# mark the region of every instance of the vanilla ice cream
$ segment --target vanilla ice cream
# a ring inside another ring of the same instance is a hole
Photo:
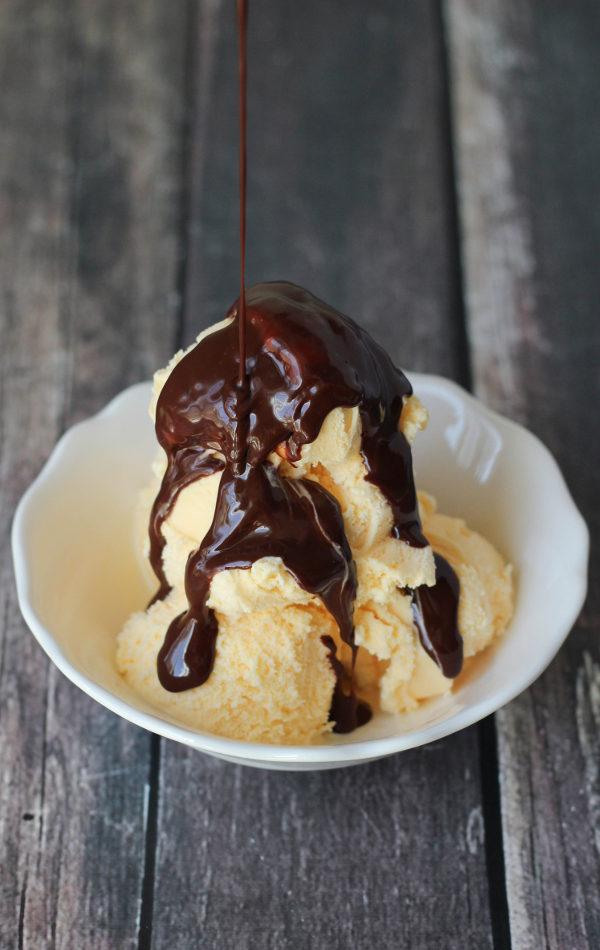
[[[212,664],[200,685],[164,687],[156,669],[160,652],[180,665],[191,640],[171,637],[171,654],[163,648],[165,637],[188,609],[195,557],[209,536],[222,540],[215,526],[219,518],[232,520],[232,502],[224,513],[223,486],[228,470],[212,434],[207,447],[216,471],[205,466],[206,438],[196,451],[206,473],[195,479],[184,473],[175,500],[164,506],[160,529],[161,598],[129,619],[118,639],[117,664],[121,673],[150,703],[191,727],[241,739],[284,744],[313,742],[336,726],[332,696],[341,689],[329,645],[337,645],[337,655],[358,694],[385,712],[401,712],[453,687],[434,648],[427,651],[415,621],[414,592],[436,586],[434,552],[448,563],[460,589],[457,622],[465,658],[483,649],[506,628],[512,612],[511,570],[489,542],[467,528],[463,521],[439,514],[431,496],[418,495],[421,528],[406,514],[407,532],[397,529],[401,517],[386,482],[375,483],[373,459],[381,458],[382,433],[369,430],[370,456],[363,427],[373,425],[358,399],[356,404],[327,406],[313,439],[302,442],[294,429],[294,452],[281,440],[261,460],[277,500],[280,487],[308,494],[340,517],[340,537],[331,539],[331,528],[323,529],[338,558],[349,566],[344,579],[318,588],[304,582],[278,537],[272,542],[274,552],[235,565],[235,551],[208,579],[201,622],[214,624]],[[326,307],[291,285],[262,285],[248,292],[250,315],[261,334],[261,359],[273,351],[280,320],[296,320],[303,334],[308,321],[294,314],[303,307]],[[427,423],[428,413],[408,387],[395,402],[395,434],[386,429],[387,440],[401,440],[410,463],[410,444]],[[234,312],[155,375],[151,413],[155,416],[166,383],[188,355],[199,357],[208,337],[229,332]],[[162,447],[154,467],[154,480],[140,500],[145,522],[173,463]],[[295,361],[299,344],[277,343],[276,361],[285,383],[298,371]],[[351,600],[354,648],[349,645],[332,603],[340,601],[340,590]],[[194,416],[183,396],[176,396],[186,413],[186,438],[172,436],[174,451],[188,451]],[[280,397],[271,382],[269,412]],[[327,308],[327,319],[337,333],[336,313]],[[293,418],[303,419],[309,414],[303,403]],[[413,491],[411,463],[406,493]],[[251,530],[265,533],[254,517]],[[268,332],[263,329],[265,311],[270,318]],[[373,343],[376,361],[385,359]],[[302,525],[298,525],[298,545],[302,545]],[[357,654],[352,676],[352,652]]]

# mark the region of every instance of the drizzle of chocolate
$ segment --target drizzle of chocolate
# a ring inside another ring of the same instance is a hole
[[[398,427],[404,399],[413,392],[404,374],[394,366],[386,353],[352,320],[295,285],[282,282],[257,285],[247,290],[246,351],[247,389],[238,388],[237,302],[228,313],[229,322],[204,338],[177,365],[165,383],[157,404],[156,434],[169,462],[150,520],[151,562],[160,583],[159,598],[169,590],[161,563],[163,541],[161,527],[182,489],[196,478],[222,470],[215,516],[207,536],[188,562],[185,578],[189,609],[172,623],[158,658],[159,679],[165,688],[175,691],[200,685],[211,672],[217,624],[206,603],[210,581],[218,570],[247,567],[263,556],[278,555],[302,587],[319,596],[338,624],[342,638],[354,647],[352,617],[356,588],[355,571],[339,505],[329,493],[308,478],[283,478],[267,458],[277,448],[292,464],[300,458],[302,447],[315,440],[328,413],[338,406],[358,407],[362,425],[361,452],[369,481],[375,484],[389,501],[393,515],[393,535],[418,548],[426,545],[418,516],[410,447]]]
[[[458,609],[460,586],[455,572],[448,562],[438,553],[434,553],[436,569],[436,585],[431,587],[421,586],[412,591],[412,606],[414,619],[422,646],[428,654],[436,663],[444,675],[449,678],[455,678],[461,672],[463,661],[463,641],[458,629]]]
[[[353,648],[352,659],[352,668],[348,688],[344,690],[344,681],[348,678],[343,665],[337,656],[335,641],[329,636],[323,636],[321,639],[328,651],[328,658],[336,679],[329,716],[329,720],[336,722],[333,731],[339,733],[348,733],[370,721],[372,714],[368,704],[359,700],[355,693],[353,680],[356,652]]]

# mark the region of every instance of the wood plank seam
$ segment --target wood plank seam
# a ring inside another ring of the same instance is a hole
[[[150,950],[152,943],[156,852],[158,828],[158,805],[160,794],[160,768],[161,736],[153,735],[151,739],[151,753],[146,796],[144,814],[145,827],[144,870],[140,905],[138,939],[138,950]]]
[[[477,724],[486,862],[490,912],[494,950],[510,950],[511,944],[502,831],[501,799],[498,770],[497,737],[495,715]],[[445,0],[437,0],[437,12],[439,24],[441,68],[445,79],[444,112],[447,124],[445,131],[448,169],[449,173],[448,191],[451,208],[451,226],[450,241],[455,250],[453,261],[456,272],[458,299],[453,311],[460,325],[460,351],[463,355],[458,381],[469,391],[473,392],[473,377],[469,339],[464,263],[462,249],[461,216],[458,189],[459,185],[451,94],[451,77],[448,26],[445,15]]]

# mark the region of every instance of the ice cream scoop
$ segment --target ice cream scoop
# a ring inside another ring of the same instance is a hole
[[[176,696],[194,724],[229,735],[275,741],[309,741],[329,729],[348,732],[369,718],[356,687],[378,685],[387,707],[402,708],[419,697],[399,688],[430,667],[439,693],[461,669],[463,646],[458,627],[460,582],[453,566],[440,551],[435,555],[422,529],[413,476],[410,442],[427,417],[404,375],[360,326],[302,289],[283,282],[252,287],[246,294],[246,385],[240,385],[235,304],[224,321],[201,336],[185,354],[177,354],[165,373],[157,374],[156,433],[163,452],[160,479],[150,518],[150,559],[160,585],[157,597],[146,613],[132,617],[119,639],[119,669],[159,701],[171,706]]]

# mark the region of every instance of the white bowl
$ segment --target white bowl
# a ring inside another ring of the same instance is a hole
[[[479,658],[450,695],[425,703],[416,713],[398,716],[377,714],[368,725],[347,736],[331,736],[312,746],[276,746],[233,740],[189,729],[143,700],[123,680],[115,668],[115,638],[127,616],[147,603],[151,590],[135,546],[134,511],[138,491],[147,483],[156,442],[147,410],[151,389],[149,382],[130,387],[113,400],[102,412],[68,431],[18,506],[13,525],[12,542],[19,603],[26,622],[46,653],[65,675],[97,701],[137,725],[229,761],[267,768],[298,770],[331,768],[369,761],[435,740],[472,724],[509,702],[542,674],[564,640],[582,607],[586,589],[588,533],[551,455],[533,435],[485,408],[454,383],[435,376],[408,374],[416,392],[431,412],[430,425],[417,439],[415,459],[417,485],[435,495],[443,512],[461,517],[491,540],[515,567],[517,595],[514,617],[506,636]]]

